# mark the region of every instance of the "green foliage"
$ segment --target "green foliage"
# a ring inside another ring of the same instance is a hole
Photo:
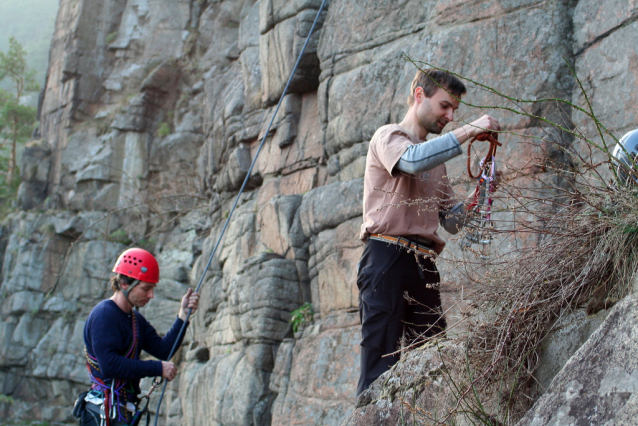
[[[115,242],[128,246],[132,243],[132,241],[128,236],[127,232],[123,229],[119,229],[117,230],[112,232],[107,238],[108,241]]]
[[[165,122],[161,122],[157,130],[157,135],[161,137],[165,137],[171,134],[171,129],[169,123]]]
[[[16,198],[20,184],[20,180],[18,179],[7,180],[6,174],[1,172],[8,169],[9,161],[9,157],[5,149],[0,148],[0,219],[6,216],[11,210],[12,201]],[[19,170],[16,170],[16,174],[19,175]]]
[[[6,51],[9,47],[7,40],[10,35],[22,44],[26,53],[28,67],[36,71],[36,80],[42,84],[45,80],[49,57],[49,51],[59,4],[59,0],[1,0],[0,5],[0,27],[3,35],[0,39],[0,51]],[[9,84],[0,84],[0,88],[9,89]]]
[[[92,124],[94,125],[94,127],[97,131],[97,135],[100,136],[107,134],[111,129],[111,125],[110,120],[107,120],[101,119],[99,120],[94,120]]]
[[[106,44],[110,44],[114,42],[118,36],[119,33],[117,31],[109,34],[107,36],[105,40]]]
[[[9,50],[5,53],[0,51],[0,80],[9,79],[15,90],[15,98],[17,102],[24,92],[39,91],[39,86],[36,81],[35,76],[35,72],[28,67],[26,59],[26,52],[23,47],[14,37],[9,37]]]
[[[627,225],[622,229],[622,233],[627,234],[633,234],[638,233],[638,226],[634,225]]]
[[[156,243],[157,243],[156,239],[152,238],[147,239],[143,238],[142,239],[136,242],[135,244],[136,246],[144,249],[150,252],[153,252],[155,248]]]
[[[14,405],[16,401],[15,400],[12,396],[3,394],[0,394],[0,403],[6,403],[10,405]]]
[[[52,238],[56,235],[56,231],[55,226],[53,223],[45,223],[40,226],[38,230],[42,234],[48,238]]]
[[[17,150],[19,146],[29,139],[36,121],[36,108],[20,104],[20,98],[24,93],[39,90],[34,77],[34,72],[28,68],[26,60],[26,53],[22,46],[15,38],[11,37],[9,41],[9,48],[7,52],[0,52],[0,81],[8,81],[12,89],[12,93],[0,89],[0,214],[5,215],[10,207],[11,201],[15,198],[19,184],[19,173],[17,163]]]
[[[0,106],[0,137],[6,140],[14,140],[18,143],[23,143],[29,139],[33,131],[37,112],[36,108],[18,104],[15,99],[9,99]]]
[[[308,324],[312,322],[314,314],[313,305],[309,302],[305,302],[302,306],[295,310],[291,312],[291,320],[290,322],[292,326],[293,332],[297,332],[304,328]]]
[[[134,246],[139,247],[145,249],[149,251],[153,251],[157,242],[155,238],[142,238],[138,240],[134,240],[124,229],[119,229],[114,231],[106,237],[107,242],[108,241],[122,244],[126,246]]]

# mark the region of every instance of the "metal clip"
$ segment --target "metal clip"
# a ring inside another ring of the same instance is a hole
[[[106,418],[105,405],[103,402],[100,406],[100,426],[105,426],[106,424]]]

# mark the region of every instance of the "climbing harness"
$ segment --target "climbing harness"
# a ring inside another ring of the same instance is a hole
[[[101,371],[97,359],[89,354],[85,347],[86,364],[92,386],[88,392],[81,394],[84,401],[99,407],[99,426],[110,426],[112,422],[126,422],[130,426],[136,426],[140,423],[142,416],[146,413],[146,426],[150,421],[150,414],[148,410],[148,401],[151,394],[159,385],[154,380],[153,385],[147,394],[134,403],[128,397],[136,395],[130,381],[119,379],[111,379],[110,385],[93,374],[94,371]],[[124,356],[130,359],[136,359],[139,349],[139,324],[134,310],[131,314],[133,336],[131,345]]]
[[[284,89],[267,128],[256,151],[252,162],[247,172],[244,180],[217,240],[215,245],[209,257],[198,284],[196,288],[195,293],[199,292],[205,277],[223,237],[242,194],[251,176],[252,171],[260,153],[270,132],[272,126],[285,97],[305,51],[307,46],[314,31],[324,8],[326,0],[323,0],[318,10],[313,23],[311,27]],[[155,381],[158,386],[164,383],[155,414],[154,426],[158,425],[160,409],[167,386],[167,382],[162,378],[156,378]],[[178,343],[182,337],[189,319],[192,313],[192,308],[188,311],[187,316],[167,359],[170,360],[176,351]]]
[[[472,197],[472,201],[468,207],[468,218],[465,224],[465,234],[459,243],[462,249],[474,251],[485,261],[488,257],[488,247],[493,239],[492,235],[493,223],[491,219],[493,201],[492,196],[495,190],[494,183],[496,172],[496,148],[502,145],[498,140],[498,134],[493,132],[485,132],[470,140],[468,147],[467,171],[470,179],[477,179],[477,185]],[[475,176],[471,169],[471,146],[476,140],[490,143],[485,157],[479,163],[479,171]],[[472,244],[479,244],[479,250],[471,250]]]

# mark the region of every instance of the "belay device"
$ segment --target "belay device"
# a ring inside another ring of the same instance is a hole
[[[467,170],[470,178],[478,180],[476,188],[472,197],[472,201],[468,208],[468,219],[465,225],[465,234],[460,243],[462,249],[471,250],[472,244],[479,244],[478,250],[472,250],[484,260],[488,257],[487,248],[490,245],[493,238],[491,232],[493,225],[491,217],[493,200],[492,195],[495,191],[496,159],[495,155],[497,147],[502,145],[498,140],[498,134],[493,132],[486,132],[479,135],[471,140],[468,145],[468,157]],[[490,146],[486,155],[479,163],[480,170],[477,176],[473,174],[471,168],[471,159],[470,155],[472,143],[477,140],[489,142]]]

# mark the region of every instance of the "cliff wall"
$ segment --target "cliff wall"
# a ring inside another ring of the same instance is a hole
[[[362,181],[368,140],[380,125],[401,120],[415,67],[405,56],[448,69],[521,98],[559,97],[583,101],[568,67],[572,66],[581,78],[599,117],[621,135],[638,124],[636,104],[638,7],[634,2],[511,0],[373,1],[331,0],[297,72],[226,235],[204,279],[201,304],[179,353],[180,375],[170,384],[161,419],[164,424],[201,425],[337,425],[354,410],[358,365],[359,320],[355,268],[363,247],[357,238],[361,221]],[[0,354],[1,392],[16,401],[4,404],[5,418],[72,422],[69,408],[76,394],[87,386],[82,337],[83,322],[93,306],[110,294],[107,283],[116,256],[129,245],[144,246],[159,256],[162,277],[155,300],[141,311],[161,332],[168,329],[185,288],[197,284],[321,2],[314,0],[61,0],[40,119],[42,140],[31,141],[25,150],[18,208],[0,232],[1,301]],[[459,317],[469,288],[442,258],[443,295],[451,324]],[[513,133],[533,134],[543,131],[541,123],[499,110],[493,114]],[[296,335],[290,330],[290,312],[311,301],[315,319]],[[533,154],[517,146],[515,136],[506,135],[503,156],[523,160]],[[498,99],[472,85],[465,100],[487,106]],[[557,121],[570,119],[588,129],[585,119],[549,109],[542,114]],[[483,112],[463,105],[456,116],[461,123]],[[464,158],[458,158],[449,167],[450,176],[463,176]],[[458,193],[470,191],[470,180],[456,180]],[[460,253],[457,244],[449,244],[449,254]]]

